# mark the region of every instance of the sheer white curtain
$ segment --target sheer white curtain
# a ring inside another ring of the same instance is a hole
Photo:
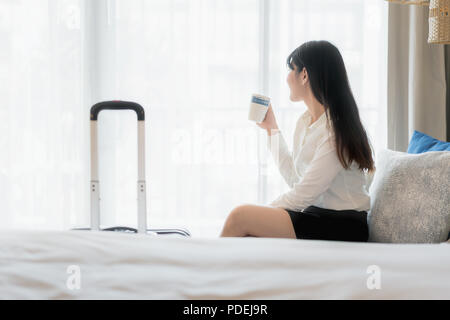
[[[78,215],[88,212],[88,201],[89,191],[86,184],[89,178],[87,108],[82,101],[83,93],[83,49],[80,1],[2,0],[0,4],[0,89],[2,100],[0,107],[0,207],[1,227],[32,228],[68,228]]]
[[[270,96],[281,127],[288,137],[292,135],[295,122],[306,106],[289,101],[285,60],[291,51],[307,40],[326,39],[336,44],[344,56],[353,90],[373,144],[377,149],[386,145],[385,101],[386,87],[386,3],[378,0],[319,1],[201,0],[119,0],[75,1],[15,0],[0,2],[0,30],[3,40],[0,46],[1,89],[4,99],[0,112],[3,121],[0,127],[0,212],[3,227],[64,229],[88,224],[89,213],[89,108],[98,101],[119,99],[139,102],[146,110],[147,148],[146,152],[148,219],[151,227],[186,227],[196,236],[217,236],[227,215],[233,207],[243,203],[264,204],[286,189],[265,147],[265,134],[246,118],[251,93],[260,92]],[[136,116],[129,112],[102,112],[99,117],[100,182],[102,225],[136,225]]]

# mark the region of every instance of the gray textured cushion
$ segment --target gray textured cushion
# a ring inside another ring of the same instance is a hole
[[[369,232],[369,242],[406,243],[436,243],[446,241],[450,228],[450,152],[446,151],[440,152],[435,151],[418,154],[411,154],[383,149],[378,151],[375,157],[376,169],[369,191],[371,198],[371,209],[368,216]]]

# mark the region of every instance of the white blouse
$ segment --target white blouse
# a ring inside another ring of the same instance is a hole
[[[345,170],[340,162],[336,152],[334,137],[330,122],[328,124],[325,112],[311,125],[312,117],[307,109],[297,121],[293,143],[293,152],[290,153],[280,130],[276,130],[272,135],[268,137],[267,145],[281,174],[291,190],[281,195],[268,205],[272,207],[278,207],[295,211],[301,211],[311,205],[326,209],[368,211],[370,207],[370,197],[368,191],[369,176],[358,169],[358,165],[353,161],[349,169]]]

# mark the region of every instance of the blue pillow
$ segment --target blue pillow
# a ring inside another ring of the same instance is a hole
[[[408,147],[407,153],[413,154],[417,154],[430,151],[450,151],[450,142],[441,141],[421,132],[415,130],[412,137]]]

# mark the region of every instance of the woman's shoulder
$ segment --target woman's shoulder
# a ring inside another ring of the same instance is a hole
[[[317,145],[319,146],[324,144],[327,143],[330,147],[335,148],[335,135],[331,130],[325,129],[324,129],[322,133],[319,136],[317,140]]]
[[[305,111],[301,114],[297,120],[297,124],[296,122],[297,127],[306,125],[309,115],[309,111],[307,110]]]

